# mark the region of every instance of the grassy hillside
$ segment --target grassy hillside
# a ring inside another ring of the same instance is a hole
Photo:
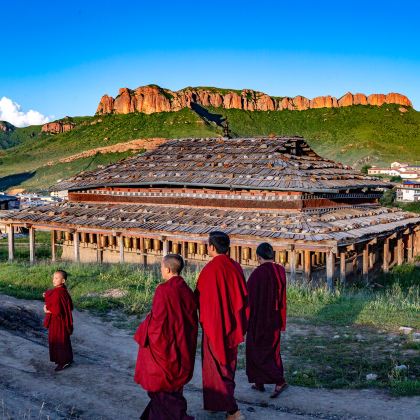
[[[7,149],[25,142],[31,139],[38,138],[41,134],[41,126],[31,126],[23,128],[16,128],[12,131],[4,132],[0,130],[0,149]]]
[[[371,164],[384,164],[396,159],[420,163],[420,113],[412,109],[402,113],[397,105],[386,105],[382,107],[359,106],[331,109],[313,109],[305,111],[261,111],[255,112],[209,108],[195,111],[188,109],[170,113],[114,115],[72,118],[77,127],[69,132],[56,135],[41,133],[40,126],[18,128],[8,134],[0,131],[0,189],[21,186],[29,190],[44,188],[60,179],[70,176],[86,168],[92,169],[99,164],[111,162],[125,156],[118,153],[76,161],[66,164],[59,164],[58,159],[101,146],[106,146],[139,138],[156,137],[176,138],[193,136],[198,137],[220,136],[224,132],[219,122],[226,117],[232,136],[285,135],[303,135],[315,150],[323,156],[357,166],[367,162]]]
[[[382,107],[358,106],[330,109],[313,109],[299,112],[295,111],[281,111],[253,112],[237,110],[212,110],[227,117],[233,136],[266,135],[272,134],[281,135],[289,135],[294,134],[303,136],[320,155],[349,164],[359,166],[366,162],[377,164],[388,163],[396,159],[420,163],[420,113],[410,108],[406,113],[401,113],[397,105],[388,105]]]
[[[32,171],[6,177],[0,178],[0,191],[7,190],[13,188],[23,188],[27,191],[38,192],[46,191],[52,185],[72,174],[75,174],[83,171],[96,169],[99,165],[104,165],[115,162],[131,155],[134,152],[130,152],[119,153],[97,154],[91,157],[79,159],[66,163],[60,163],[49,166],[44,166]]]

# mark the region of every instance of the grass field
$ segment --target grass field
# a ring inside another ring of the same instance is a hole
[[[412,264],[396,268],[381,280],[385,287],[379,291],[360,289],[339,290],[332,294],[323,289],[312,290],[288,285],[288,329],[281,343],[288,383],[313,387],[350,388],[375,386],[388,389],[395,395],[420,395],[420,345],[408,335],[401,335],[397,329],[401,326],[408,326],[420,330],[420,300],[418,279],[420,275],[420,269]],[[158,266],[145,268],[131,265],[80,265],[69,263],[53,264],[41,263],[32,266],[22,262],[0,264],[0,292],[26,299],[41,299],[43,291],[50,286],[52,272],[59,267],[65,269],[70,273],[68,285],[77,308],[91,311],[96,314],[107,317],[112,313],[112,320],[122,327],[133,329],[141,318],[150,308],[154,291],[159,282]],[[184,275],[189,285],[194,289],[198,272],[196,268],[188,267]],[[374,382],[365,381],[368,373],[376,373],[379,379]],[[244,367],[244,346],[240,350],[239,366]],[[396,367],[404,364],[407,368],[400,372]]]
[[[208,117],[202,117],[196,112],[190,109],[184,109],[180,111],[147,115],[141,113],[71,118],[77,124],[75,129],[66,133],[51,135],[40,132],[40,126],[18,128],[9,133],[0,132],[0,188],[23,187],[30,191],[43,189],[57,179],[69,177],[90,164],[89,159],[66,165],[56,163],[61,158],[98,147],[111,145],[140,138],[163,137],[169,138],[192,137],[214,137],[223,135],[223,129],[212,120],[212,115],[217,122],[227,117],[232,136],[289,135],[300,135],[305,137],[316,152],[325,157],[360,167],[365,163],[374,164],[385,164],[397,159],[420,164],[420,113],[410,108],[403,114],[395,104],[380,107],[360,106],[330,109],[314,109],[303,111],[260,111],[254,112],[231,109],[209,108],[204,110]],[[113,162],[121,158],[117,153],[101,159]],[[55,162],[52,167],[44,167],[48,162]]]

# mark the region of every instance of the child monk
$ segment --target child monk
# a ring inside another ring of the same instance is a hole
[[[274,263],[274,251],[271,245],[267,243],[261,243],[256,250],[257,258],[260,265],[253,271],[247,283],[249,296],[250,312],[249,324],[246,341],[246,371],[249,382],[254,383],[253,389],[260,391],[265,391],[264,384],[275,384],[275,388],[270,398],[276,398],[287,386],[283,374],[283,368],[280,350],[280,337],[281,331],[285,331],[286,325],[286,279],[284,267]]]
[[[208,249],[212,260],[204,267],[199,276],[196,288],[196,296],[199,303],[200,321],[203,330],[202,347],[202,373],[204,409],[210,411],[225,411],[229,420],[239,420],[244,418],[239,409],[234,396],[235,384],[234,380],[237,362],[238,345],[244,341],[247,325],[248,310],[246,285],[242,267],[227,255],[230,245],[229,236],[223,232],[216,231],[210,233]]]
[[[43,295],[45,299],[44,312],[45,312],[44,325],[48,330],[48,336],[50,360],[56,363],[55,371],[60,371],[70,366],[73,361],[73,354],[70,337],[73,332],[73,320],[72,315],[73,305],[71,297],[65,284],[67,277],[67,272],[63,270],[59,270],[54,273],[52,281],[54,287],[46,291]]]
[[[187,403],[183,395],[183,388],[191,379],[193,375],[197,340],[198,325],[197,308],[192,290],[188,286],[180,275],[185,263],[181,256],[176,254],[168,254],[162,259],[161,270],[163,281],[156,289],[151,311],[137,329],[134,338],[139,345],[139,349],[135,372],[135,381],[143,387],[148,393],[150,401],[140,418],[152,420],[188,420],[193,418],[187,414]]]

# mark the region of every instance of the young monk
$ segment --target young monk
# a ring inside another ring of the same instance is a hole
[[[208,249],[212,260],[204,267],[199,276],[196,289],[196,294],[199,305],[200,315],[199,319],[203,330],[202,345],[202,372],[204,409],[211,411],[226,411],[228,420],[243,419],[234,396],[235,383],[234,379],[236,369],[238,345],[243,342],[246,331],[248,312],[246,285],[242,269],[239,264],[227,255],[231,241],[226,233],[216,231],[210,233]]]
[[[50,360],[56,363],[55,371],[60,371],[70,366],[73,361],[73,354],[70,337],[73,332],[73,320],[72,315],[73,305],[71,297],[66,287],[65,283],[67,279],[67,273],[63,270],[59,270],[54,273],[52,281],[54,287],[46,291],[43,295],[45,299],[44,311],[45,315],[44,321],[44,325],[48,330],[48,336]]]
[[[187,403],[183,395],[183,388],[191,379],[193,375],[197,340],[198,325],[197,308],[192,290],[188,286],[180,275],[185,263],[181,256],[176,254],[169,254],[164,257],[161,266],[161,272],[164,282],[156,288],[151,311],[138,328],[134,338],[139,345],[139,349],[135,373],[135,381],[143,387],[148,393],[150,401],[140,418],[144,420],[186,420],[194,418],[187,414]]]
[[[286,329],[286,279],[284,267],[274,263],[274,251],[271,245],[267,243],[261,243],[256,250],[257,258],[260,265],[252,273],[247,283],[249,296],[250,316],[246,342],[246,372],[250,383],[254,383],[252,388],[259,391],[265,391],[264,384],[275,384],[275,389],[270,398],[276,398],[287,386],[284,378],[282,361],[280,351],[280,333]]]

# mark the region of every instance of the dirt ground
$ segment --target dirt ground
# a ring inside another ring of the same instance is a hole
[[[75,356],[75,364],[67,370],[55,374],[48,358],[47,337],[41,325],[42,302],[20,300],[0,294],[0,419],[19,419],[23,418],[54,419],[74,418],[89,419],[137,419],[148,401],[147,396],[133,381],[133,372],[137,349],[131,334],[85,312],[75,311],[75,332],[72,339]],[[321,390],[290,386],[277,400],[268,399],[268,393],[258,395],[250,389],[243,371],[238,371],[236,396],[247,419],[397,419],[420,419],[420,398],[414,397],[394,398],[376,390]],[[190,412],[197,419],[223,419],[224,415],[209,415],[202,410],[201,389],[201,368],[198,360],[194,377],[185,390]]]

